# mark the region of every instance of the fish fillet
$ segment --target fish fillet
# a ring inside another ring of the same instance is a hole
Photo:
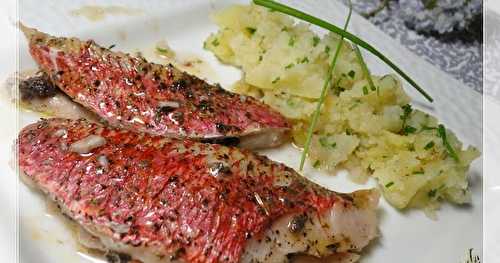
[[[253,149],[277,146],[286,140],[290,125],[284,117],[264,104],[251,97],[235,94],[225,90],[218,85],[212,85],[203,80],[177,69],[171,65],[161,65],[147,62],[144,58],[131,56],[121,52],[115,52],[97,45],[93,40],[83,41],[76,38],[55,37],[21,25],[21,28],[28,40],[30,53],[42,71],[48,75],[53,83],[73,100],[96,114],[111,126],[163,136],[188,138],[202,141],[229,142]]]
[[[349,262],[357,258],[357,254],[377,235],[377,221],[376,212],[379,196],[377,190],[363,190],[348,194],[335,193],[306,180],[290,168],[248,151],[233,147],[135,133],[103,126],[83,120],[47,119],[25,127],[20,133],[18,139],[20,169],[29,181],[56,202],[65,214],[75,221],[87,232],[101,243],[104,250],[125,254],[144,263],[159,262],[287,262],[293,255],[305,254],[317,257],[331,257],[337,262]]]

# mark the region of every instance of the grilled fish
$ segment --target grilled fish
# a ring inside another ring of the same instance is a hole
[[[103,126],[83,120],[47,119],[25,127],[20,133],[18,139],[20,169],[30,182],[56,202],[65,214],[75,221],[102,245],[101,249],[128,255],[132,258],[146,263],[155,262],[287,262],[293,254],[306,254],[318,257],[330,256],[337,261],[356,259],[357,255],[377,234],[376,208],[379,197],[377,190],[363,190],[348,194],[335,193],[306,180],[290,168],[244,149],[137,133]]]
[[[147,62],[144,58],[131,56],[121,52],[114,52],[98,45],[93,41],[81,41],[75,38],[57,38],[21,25],[22,30],[28,39],[30,53],[42,71],[48,75],[53,83],[73,100],[96,114],[111,126],[158,135],[173,137],[182,137],[204,141],[226,142],[248,148],[260,148],[276,146],[286,140],[290,125],[284,117],[264,104],[253,98],[228,92],[218,85],[212,85],[196,77],[177,69],[170,64],[166,66]]]

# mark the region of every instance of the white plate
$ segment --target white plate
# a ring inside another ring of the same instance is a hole
[[[238,70],[220,64],[211,53],[203,50],[202,45],[204,39],[218,28],[209,20],[209,14],[233,1],[172,0],[168,1],[107,1],[107,3],[142,10],[132,15],[113,15],[99,21],[90,21],[86,18],[70,15],[70,11],[86,4],[102,3],[97,1],[50,1],[24,0],[19,3],[20,20],[27,25],[36,27],[51,34],[91,38],[104,46],[116,44],[115,50],[133,51],[152,47],[160,39],[166,39],[172,48],[182,54],[195,54],[210,64],[213,72],[206,76],[210,82],[218,82],[227,87],[240,77]],[[474,248],[476,253],[482,253],[482,162],[478,160],[473,163],[470,173],[472,184],[473,202],[471,206],[461,207],[445,204],[439,212],[437,221],[430,220],[420,211],[399,212],[382,200],[380,207],[380,224],[381,236],[364,253],[362,262],[460,262],[469,248]],[[350,29],[376,46],[405,70],[435,98],[436,102],[432,104],[427,103],[407,86],[416,106],[436,115],[466,143],[482,148],[482,104],[480,95],[472,91],[431,65],[412,54],[358,15],[354,15]],[[71,229],[66,226],[59,217],[53,215],[42,197],[21,184],[19,188],[19,225],[21,262],[100,262],[96,258],[80,252]],[[333,1],[298,1],[287,1],[306,11],[338,24],[345,18],[346,8]],[[372,180],[366,185],[357,185],[349,182],[343,172],[334,178],[306,168],[305,176],[332,190],[346,192],[376,185]],[[292,167],[297,167],[300,153],[288,145],[279,149],[267,150],[265,154]],[[34,64],[27,53],[25,39],[20,39],[20,69],[33,68]],[[374,73],[388,73],[389,69],[369,55],[368,63]],[[13,108],[2,99],[0,118],[12,118]],[[37,114],[20,113],[20,127],[37,120]],[[11,144],[16,132],[6,132],[1,139],[2,145]],[[2,189],[17,189],[13,179],[3,181]],[[0,168],[3,175],[14,176],[10,167],[4,162]],[[3,192],[0,196],[0,205],[13,205]],[[0,161],[8,161],[11,152],[3,150]],[[5,245],[0,238],[0,247]],[[1,72],[4,77],[9,72]]]

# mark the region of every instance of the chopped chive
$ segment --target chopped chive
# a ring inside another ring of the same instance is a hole
[[[216,38],[211,42],[213,46],[218,46],[220,44],[217,38]]]
[[[321,137],[319,140],[321,146],[326,147],[328,146],[327,138],[325,137]]]
[[[301,156],[300,167],[300,171],[302,171],[304,165],[305,159],[308,153],[314,129],[318,121],[321,110],[322,105],[325,101],[328,89],[329,84],[330,84],[336,63],[339,56],[344,39],[345,38],[341,37],[336,49],[335,53],[330,64],[323,86],[319,100],[316,106],[316,109],[313,115],[310,127],[309,127],[306,140],[303,151]],[[347,29],[352,13],[352,3],[349,6],[349,12],[346,21],[344,25],[344,29]],[[268,3],[266,0],[264,3]]]
[[[354,79],[355,75],[355,71],[352,70],[348,72],[350,73],[346,74],[352,79]]]
[[[263,60],[263,56],[261,55],[259,55],[259,60],[258,58],[259,62]]]
[[[168,53],[168,50],[164,48],[158,47],[156,47],[156,50],[161,53]]]
[[[309,61],[308,57],[304,57],[300,62],[302,64],[310,62]]]
[[[384,186],[387,188],[389,188],[394,185],[394,181],[393,183],[392,181],[388,183]]]
[[[339,35],[343,38],[345,38],[351,41],[355,44],[360,46],[367,50],[376,56],[384,62],[394,70],[407,81],[419,92],[428,100],[431,102],[433,101],[432,97],[425,92],[415,81],[405,73],[389,59],[379,51],[371,45],[365,41],[354,35],[346,30],[347,28],[342,29],[321,19],[317,18],[298,10],[271,0],[252,0],[255,4],[269,8],[288,15],[292,16],[323,28],[328,30]]]
[[[295,37],[293,36],[291,36],[289,40],[288,45],[291,47],[293,47],[295,43]]]
[[[412,133],[416,132],[416,129],[414,127],[408,126],[407,127],[407,122],[410,116],[413,111],[411,105],[407,104],[402,106],[403,111],[403,115],[400,116],[400,119],[403,121],[401,133],[404,135],[409,135],[407,134]]]
[[[313,47],[315,47],[319,44],[320,40],[320,38],[316,36],[314,36],[313,39]]]
[[[256,28],[250,27],[246,27],[247,32],[252,36],[256,31]]]
[[[326,148],[327,147],[335,148],[337,144],[335,143],[337,142],[329,143],[326,137],[321,137],[319,140],[321,146]]]
[[[293,67],[294,65],[294,63],[292,63],[288,64],[286,67],[285,65],[285,69],[289,69]]]
[[[430,198],[434,198],[435,197],[437,193],[437,189],[432,189],[434,190],[430,190],[428,193],[428,197]]]
[[[329,55],[330,51],[330,47],[329,46],[325,46],[325,48],[324,52]]]
[[[447,139],[446,130],[444,126],[440,124],[437,129],[439,137],[441,137],[441,138],[449,156],[453,158],[454,160],[458,162],[460,161],[458,156],[454,149],[451,145]]]
[[[418,175],[424,174],[424,171],[422,170],[420,171],[415,171],[411,174]]]
[[[412,152],[415,151],[415,147],[413,143],[411,143],[407,145],[408,150]]]
[[[108,49],[111,49],[115,47],[116,45],[117,44],[113,44],[109,46]]]
[[[428,150],[434,147],[435,144],[434,141],[432,141],[428,143],[424,146],[425,151],[426,150]]]
[[[318,160],[316,160],[313,165],[313,167],[317,169],[321,164],[322,163]]]
[[[411,126],[405,126],[403,129],[403,134],[406,135],[412,134],[416,132],[417,130],[417,129]]]
[[[368,93],[368,89],[367,86],[363,86],[362,88],[364,96],[365,95],[369,94]]]
[[[273,84],[277,83],[280,79],[280,77],[276,77],[272,82],[272,84]]]

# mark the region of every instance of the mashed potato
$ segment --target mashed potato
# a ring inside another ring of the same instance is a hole
[[[376,89],[371,90],[354,51],[349,42],[344,42],[336,65],[328,95],[312,140],[309,158],[314,167],[332,172],[340,166],[350,169],[353,179],[361,183],[369,176],[376,178],[387,200],[396,208],[417,207],[432,211],[438,208],[441,200],[448,200],[455,203],[467,203],[469,198],[467,171],[471,162],[480,155],[472,146],[464,150],[461,143],[450,130],[446,132],[446,139],[457,154],[458,160],[445,146],[443,137],[438,131],[438,123],[435,118],[410,106],[410,99],[402,88],[399,80],[394,75],[372,76]],[[306,24],[294,22],[290,17],[255,6],[242,6],[236,5],[215,14],[213,18],[220,28],[218,32],[209,36],[205,43],[205,48],[213,52],[221,61],[241,68],[245,75],[235,86],[235,91],[256,97],[294,121],[293,137],[295,144],[302,146],[327,73],[329,64],[340,41],[338,35],[330,34],[320,37],[314,34]]]

